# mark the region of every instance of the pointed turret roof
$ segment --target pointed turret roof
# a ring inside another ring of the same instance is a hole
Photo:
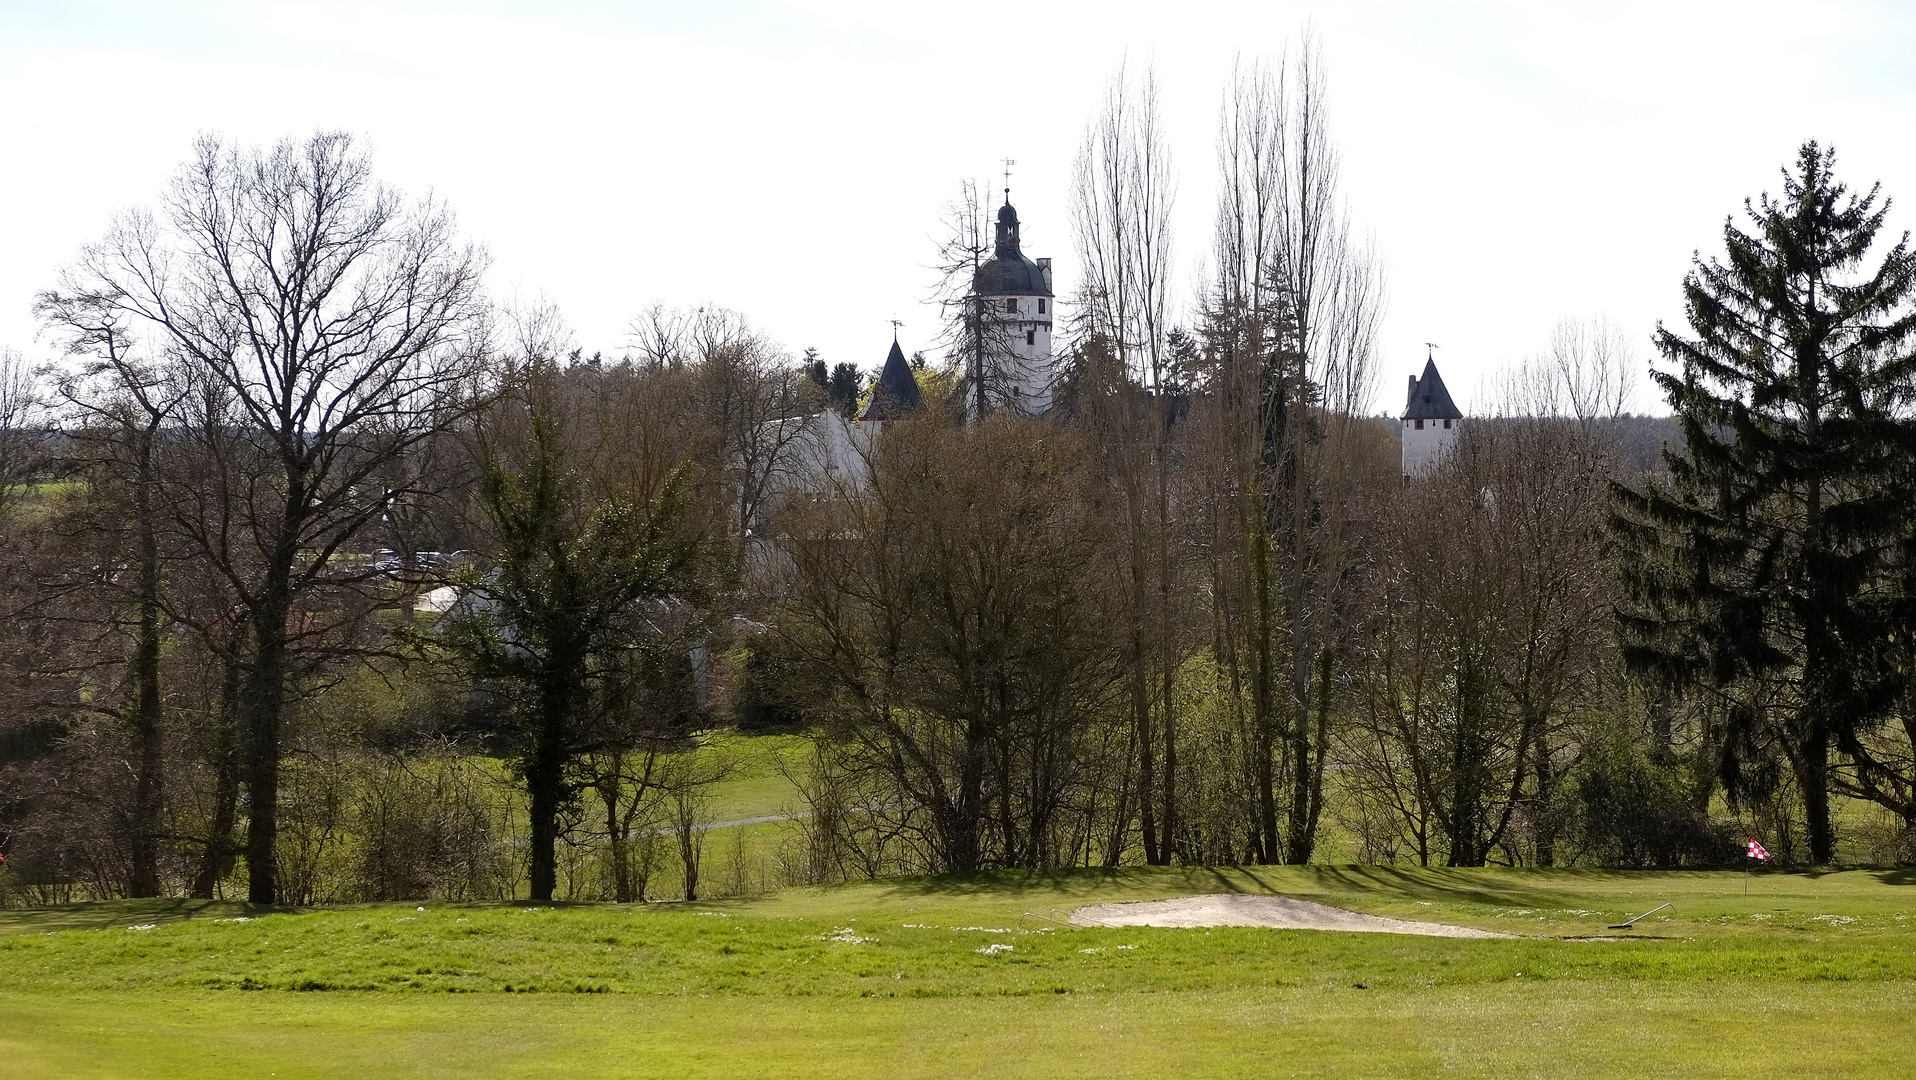
[[[1421,378],[1411,378],[1409,382],[1409,395],[1402,419],[1409,420],[1434,419],[1460,419],[1464,416],[1454,403],[1434,363],[1434,358],[1427,358],[1427,363]]]
[[[857,417],[862,421],[886,421],[919,415],[924,409],[922,394],[911,369],[895,339],[869,400]]]

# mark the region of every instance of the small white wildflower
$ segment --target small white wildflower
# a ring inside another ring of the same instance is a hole
[[[1014,951],[1014,946],[1004,943],[994,943],[979,948],[974,951],[987,956],[993,956]]]
[[[1114,947],[1118,950],[1134,950],[1138,947],[1136,945],[1118,945]]]
[[[850,945],[859,945],[869,943],[874,939],[858,936],[850,926],[836,929],[829,934],[824,936],[820,939],[834,943]]]
[[[1098,947],[1080,949],[1079,952],[1082,954],[1089,955],[1096,954],[1104,950]]]
[[[149,931],[157,929],[157,924],[149,923],[132,925],[127,927],[128,932]]]

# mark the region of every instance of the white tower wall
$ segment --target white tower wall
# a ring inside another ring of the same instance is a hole
[[[1055,297],[1026,295],[994,295],[981,298],[987,314],[987,347],[996,352],[1002,347],[1010,354],[994,356],[989,361],[1003,378],[1017,405],[1026,413],[1041,413],[1050,408],[1055,375],[1051,340],[1055,309]]]
[[[1450,450],[1456,441],[1461,421],[1440,419],[1402,420],[1402,473],[1407,477],[1427,475]]]

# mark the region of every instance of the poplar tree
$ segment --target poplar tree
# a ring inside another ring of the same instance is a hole
[[[1717,772],[1733,799],[1755,766],[1786,758],[1803,800],[1812,860],[1829,863],[1834,845],[1829,799],[1833,755],[1854,753],[1859,737],[1892,706],[1900,678],[1891,651],[1910,611],[1893,573],[1916,512],[1896,483],[1916,443],[1911,417],[1916,266],[1905,234],[1871,263],[1890,203],[1875,186],[1859,198],[1833,176],[1834,153],[1811,142],[1804,143],[1778,197],[1745,204],[1749,231],[1725,221],[1725,258],[1697,259],[1683,286],[1692,337],[1659,326],[1655,341],[1672,370],[1652,372],[1681,423],[1684,445],[1665,454],[1670,479],[1637,490],[1618,485],[1612,522],[1629,599],[1618,612],[1626,662],[1717,701]]]

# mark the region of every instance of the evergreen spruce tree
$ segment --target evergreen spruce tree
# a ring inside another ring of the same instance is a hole
[[[1901,679],[1892,651],[1910,613],[1895,571],[1916,510],[1901,484],[1916,440],[1913,406],[1916,270],[1906,234],[1869,266],[1890,202],[1875,187],[1859,198],[1833,177],[1834,153],[1805,143],[1778,199],[1745,204],[1751,232],[1725,221],[1726,259],[1696,260],[1683,286],[1692,338],[1658,326],[1656,344],[1672,369],[1652,373],[1680,420],[1685,445],[1665,453],[1670,479],[1635,490],[1619,486],[1613,519],[1629,602],[1619,613],[1626,660],[1637,670],[1659,673],[1677,687],[1715,697],[1717,772],[1733,799],[1748,779],[1787,760],[1803,799],[1811,858],[1820,865],[1834,857],[1829,798],[1832,760],[1856,754],[1859,737],[1890,708]]]

